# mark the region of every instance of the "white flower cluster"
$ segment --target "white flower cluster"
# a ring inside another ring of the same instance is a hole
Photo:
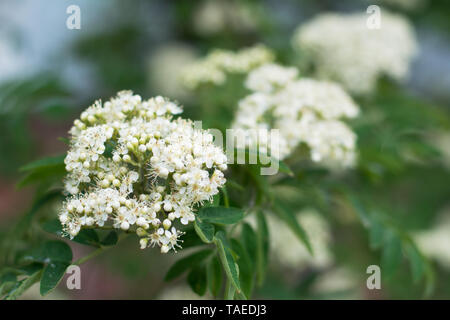
[[[403,80],[409,75],[409,66],[412,59],[417,53],[418,47],[413,28],[407,20],[401,16],[392,14],[383,9],[381,15],[381,24],[379,29],[368,29],[367,24],[368,15],[364,14],[322,14],[305,24],[300,26],[295,33],[292,40],[294,48],[310,56],[317,71],[318,76],[327,79],[332,79],[342,83],[345,88],[356,94],[368,94],[375,88],[377,79],[384,74],[389,76],[399,81]]]
[[[182,80],[186,87],[192,90],[203,84],[210,83],[216,85],[222,85],[226,80],[226,73],[236,73],[241,74],[246,73],[253,69],[274,59],[273,53],[266,47],[262,45],[257,45],[249,48],[242,49],[237,52],[226,50],[217,49],[208,54],[206,57],[184,68],[181,76]]]
[[[246,87],[253,91],[257,91],[261,92],[270,93],[276,90],[285,86],[290,82],[297,78],[298,74],[298,69],[294,67],[287,68],[274,63],[270,63],[262,66],[256,69],[248,75],[247,79],[245,83]]]
[[[193,207],[211,199],[225,182],[223,171],[227,168],[226,157],[222,149],[213,145],[213,137],[207,131],[196,129],[191,121],[179,118],[173,120],[172,115],[181,113],[182,109],[174,103],[160,96],[143,101],[139,95],[135,95],[130,91],[122,91],[114,98],[104,103],[97,101],[80,115],[70,132],[72,136],[70,149],[65,160],[66,169],[68,173],[65,183],[65,189],[71,196],[65,203],[60,213],[59,218],[66,232],[73,238],[84,227],[102,227],[108,224],[115,228],[136,232],[140,239],[141,248],[158,245],[163,253],[178,246],[180,231],[176,229],[174,223],[178,220],[185,225],[194,220]]]
[[[287,157],[302,143],[306,144],[310,150],[312,160],[332,166],[344,167],[353,165],[355,161],[356,136],[348,126],[339,119],[356,117],[360,111],[349,95],[345,93],[339,85],[330,82],[318,81],[311,79],[296,79],[298,72],[295,68],[287,68],[279,65],[269,64],[260,67],[249,73],[246,83],[248,88],[256,91],[240,101],[233,126],[234,129],[243,129],[250,133],[256,130],[278,129],[280,133],[276,142],[280,159]],[[246,138],[248,147],[257,143],[261,151],[269,149],[273,141],[259,139],[254,135],[249,134]]]

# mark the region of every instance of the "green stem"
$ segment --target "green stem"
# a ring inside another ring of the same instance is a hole
[[[224,295],[224,299],[227,300],[233,300],[234,298],[235,290],[234,286],[232,286],[231,282],[228,278],[226,281],[226,285]]]
[[[227,190],[225,186],[223,186],[221,190],[224,198],[224,203],[225,207],[229,208],[229,199]]]
[[[89,254],[77,260],[72,264],[76,265],[80,265],[93,258],[97,256],[103,252],[105,248],[103,247],[101,247],[93,251]]]
[[[102,246],[93,251],[87,255],[83,257],[80,258],[73,263],[75,265],[80,265],[95,257],[112,247],[113,246],[104,247]],[[129,235],[127,234],[121,234],[118,239],[117,243],[127,236]]]

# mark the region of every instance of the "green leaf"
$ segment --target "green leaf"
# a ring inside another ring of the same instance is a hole
[[[189,273],[187,277],[187,281],[189,285],[194,292],[200,296],[202,296],[205,294],[207,287],[207,278],[206,269],[204,265],[198,265],[200,266],[195,266]]]
[[[384,274],[387,278],[391,277],[397,269],[401,261],[402,248],[401,247],[401,242],[397,235],[392,232],[388,234],[384,244],[382,253],[381,262],[382,270]]]
[[[246,160],[251,158],[257,160],[257,165],[260,166],[267,166],[262,164],[263,162],[266,163],[271,164],[275,162],[279,162],[279,170],[280,172],[288,174],[290,176],[294,176],[293,172],[285,162],[274,157],[268,155],[259,151],[254,152],[256,151],[253,150],[236,148],[234,151],[235,162],[233,163],[239,163],[237,162],[238,156],[240,154],[244,155]]]
[[[118,240],[118,236],[116,231],[112,230],[113,231],[110,231],[100,243],[103,246],[112,246],[117,244]]]
[[[198,212],[198,216],[203,222],[207,222],[219,224],[233,224],[241,220],[244,216],[244,211],[240,209],[236,208],[229,208],[219,206],[221,207],[204,207]]]
[[[17,272],[15,272],[11,270],[11,271],[2,272],[0,276],[0,284],[2,284],[6,282],[11,282],[9,281],[15,282],[17,278]]]
[[[61,241],[48,241],[42,245],[32,250],[23,256],[22,258],[24,261],[28,261],[44,263],[55,262],[70,262],[72,259],[72,252],[69,246],[65,242]]]
[[[237,263],[239,267],[239,277],[242,289],[245,296],[250,297],[253,289],[254,277],[252,262],[247,252],[240,242],[235,239],[231,239],[231,246],[233,250],[237,254],[238,258],[237,259]]]
[[[221,197],[220,198],[220,193],[218,193],[213,196],[212,202],[206,202],[204,205],[204,207],[215,207],[220,205],[220,201]]]
[[[248,223],[244,223],[242,226],[241,238],[244,245],[245,249],[248,253],[252,267],[254,267],[257,260],[258,252],[257,254],[258,248],[258,239],[256,233]]]
[[[290,168],[284,161],[278,160],[279,162],[279,168],[280,172],[282,172],[288,174],[290,176],[294,176],[294,174],[292,170]]]
[[[52,262],[71,262],[72,258],[72,253],[71,249],[65,242],[59,241],[49,241],[45,243],[45,247],[46,258],[47,258]]]
[[[20,295],[35,283],[39,281],[40,278],[43,270],[39,270],[30,276],[16,283],[16,285],[10,290],[8,294],[5,298],[7,300],[13,300],[17,299]]]
[[[211,293],[215,298],[219,295],[222,285],[222,271],[219,259],[218,260],[217,256],[213,256],[210,260],[207,266],[207,277],[209,289]]]
[[[7,294],[12,291],[15,286],[16,286],[17,282],[16,280],[12,281],[6,281],[0,284],[0,297],[1,297],[6,294]]]
[[[373,219],[372,218],[372,222],[370,225],[369,234],[370,246],[372,249],[376,249],[381,247],[383,243],[385,235],[385,229],[384,229],[382,224],[377,221]]]
[[[295,215],[291,211],[287,210],[281,202],[278,201],[272,206],[274,210],[278,215],[287,225],[291,229],[301,242],[303,242],[311,255],[313,254],[313,250],[307,234],[305,230],[301,226],[298,221]]]
[[[36,199],[33,203],[32,207],[24,216],[16,226],[15,228],[10,231],[10,236],[13,237],[23,234],[29,227],[34,217],[44,205],[57,198],[62,198],[61,190],[53,190],[48,192]]]
[[[53,218],[55,219],[48,220],[42,223],[41,224],[42,229],[47,232],[53,234],[58,235],[56,236],[64,237],[63,229],[61,224],[58,218]]]
[[[238,183],[232,180],[227,178],[227,183],[226,181],[227,186],[228,186],[239,191],[245,191],[245,187]]]
[[[196,219],[194,223],[194,227],[197,234],[203,242],[207,243],[211,243],[213,241],[215,229],[213,224],[207,222],[203,222],[199,219]]]
[[[232,254],[225,236],[224,231],[220,231],[215,234],[214,241],[218,249],[219,256],[226,274],[233,287],[236,289],[236,293],[245,299],[245,297],[242,292],[240,285],[239,276],[239,270],[235,260]]]
[[[372,221],[371,218],[369,214],[362,203],[358,198],[351,194],[346,193],[346,195],[353,206],[364,227],[369,229]]]
[[[40,170],[44,168],[53,168],[56,166],[64,165],[65,154],[64,154],[62,155],[61,155],[50,157],[43,158],[30,163],[20,168],[19,171],[23,172],[36,170]]]
[[[58,261],[54,262],[51,262],[44,268],[40,284],[40,294],[43,296],[47,294],[57,286],[63,277],[67,268],[71,264],[67,262]]]
[[[35,182],[40,182],[51,179],[56,179],[64,176],[66,172],[65,169],[64,159],[64,155],[52,157],[41,159],[24,166],[19,170],[28,174],[17,184],[18,189],[22,187]]]
[[[7,293],[11,291],[17,283],[17,276],[16,272],[10,271],[6,272],[2,272],[1,276],[0,277],[0,297]]]
[[[269,240],[269,232],[266,220],[263,212],[259,211],[257,213],[256,211],[257,223],[257,268],[258,284],[261,286],[263,283],[268,262]]]
[[[18,269],[16,270],[22,274],[29,275],[29,276],[33,274],[38,271],[43,269],[43,264],[41,263],[32,263],[30,264],[16,268]]]
[[[170,281],[176,278],[182,274],[189,269],[201,263],[205,259],[212,253],[212,249],[206,249],[201,251],[198,251],[188,256],[177,261],[168,271],[165,277],[164,281]]]
[[[420,281],[424,274],[425,270],[425,262],[420,252],[416,246],[412,243],[408,243],[408,244],[404,246],[406,256],[408,259],[410,263],[413,279],[414,283],[418,283]]]
[[[14,268],[4,268],[0,274],[0,296],[7,294],[12,294],[13,290],[18,294],[17,290],[28,277],[17,282],[17,276],[24,276],[22,275],[31,276],[36,273],[41,271],[44,265],[40,263],[32,263],[25,266]]]
[[[205,244],[200,238],[194,230],[194,228],[190,228],[184,231],[187,233],[183,236],[182,241],[183,241],[182,244],[183,249],[192,248],[190,247],[200,246]]]
[[[100,241],[98,235],[96,231],[92,229],[83,229],[70,241],[73,241],[81,244],[88,245],[96,247],[100,247]]]
[[[425,288],[424,297],[429,298],[432,294],[435,288],[435,284],[436,280],[435,277],[435,273],[429,262],[427,260],[427,263],[425,265]]]
[[[94,229],[82,229],[77,235],[77,236],[70,240],[78,243],[91,246],[98,247],[103,244],[101,243],[97,233]],[[42,227],[45,231],[56,235],[61,237],[68,238],[67,234],[63,233],[63,228],[59,220],[60,219],[55,218],[42,223]]]

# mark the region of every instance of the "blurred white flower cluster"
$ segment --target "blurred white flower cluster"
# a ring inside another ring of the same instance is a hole
[[[274,55],[270,49],[262,45],[257,45],[249,48],[245,48],[235,52],[227,50],[217,49],[208,54],[206,57],[184,68],[181,77],[183,82],[186,87],[192,90],[203,84],[209,83],[216,85],[222,84],[226,81],[227,73],[234,73],[243,74],[248,72],[253,69],[274,59]]]
[[[207,0],[202,2],[196,9],[194,16],[193,14],[192,25],[197,33],[204,36],[212,36],[218,33],[230,30],[239,33],[245,33],[253,31],[257,28],[257,20],[246,2],[222,0]]]
[[[247,146],[258,145],[261,151],[265,151],[275,144],[278,148],[280,160],[287,157],[302,143],[309,147],[311,159],[316,162],[321,162],[332,167],[343,167],[352,166],[355,161],[356,136],[350,128],[339,119],[356,117],[360,111],[348,94],[337,84],[305,78],[297,79],[298,71],[294,68],[271,64],[266,64],[250,72],[246,81],[247,88],[256,92],[240,100],[233,127],[235,129],[242,129],[250,133],[245,137]],[[262,140],[250,132],[269,129],[279,129],[278,141]]]
[[[445,268],[450,271],[450,245],[449,247],[450,239],[450,209],[448,209],[443,212],[443,216],[436,224],[432,229],[416,233],[414,236],[416,242],[421,251],[425,253],[429,257],[434,259]]]
[[[368,94],[375,88],[377,80],[383,73],[399,81],[406,79],[409,73],[409,64],[418,51],[418,47],[413,28],[409,22],[401,16],[390,13],[382,8],[380,29],[370,29],[366,26],[368,17],[366,14],[338,14],[334,13],[322,14],[298,28],[293,37],[292,41],[294,48],[304,55],[311,58],[314,63],[318,77],[335,80],[343,84],[345,88],[356,94]]]
[[[361,285],[364,281],[358,273],[346,267],[338,267],[321,274],[312,286],[312,291],[317,297],[321,297],[323,299],[348,299],[355,300],[364,298],[364,289],[361,289]]]
[[[253,91],[257,91],[266,93],[270,93],[275,91],[284,87],[298,77],[298,69],[294,67],[283,67],[277,64],[273,63],[268,63],[256,69],[248,75],[245,84],[247,88]]]
[[[148,63],[148,69],[149,81],[152,89],[162,95],[171,97],[173,99],[178,99],[182,101],[186,101],[192,98],[192,94],[183,84],[180,77],[180,70],[186,65],[191,64],[198,59],[194,48],[186,44],[173,42],[159,47],[150,55]]]
[[[298,269],[308,267],[325,268],[331,265],[333,260],[329,247],[331,240],[331,235],[328,223],[320,214],[312,210],[305,210],[298,214],[298,221],[308,234],[315,255],[311,255],[307,250],[305,246],[285,223],[270,215],[266,215],[268,220],[272,260],[286,267],[293,269]]]
[[[175,228],[174,224],[178,219],[183,225],[195,220],[193,210],[194,206],[210,199],[225,182],[223,171],[227,168],[225,152],[213,144],[213,137],[207,131],[196,129],[191,121],[171,117],[183,111],[178,105],[160,96],[143,101],[139,95],[135,95],[130,91],[122,91],[114,98],[104,103],[97,101],[82,113],[80,119],[75,120],[71,133],[71,147],[65,159],[66,169],[68,173],[65,183],[65,189],[71,196],[65,203],[60,213],[59,218],[66,232],[72,237],[76,236],[82,227],[102,227],[108,224],[115,228],[136,232],[140,238],[141,248],[158,245],[163,253],[178,246],[180,231]]]

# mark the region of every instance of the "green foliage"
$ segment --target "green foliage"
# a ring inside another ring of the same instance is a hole
[[[16,185],[20,188],[32,183],[36,183],[36,182],[49,184],[55,181],[61,181],[65,174],[65,168],[64,161],[65,155],[60,155],[58,156],[43,158],[28,164],[20,168],[20,171],[26,173],[25,177]]]
[[[266,219],[264,215],[260,210],[257,213],[257,270],[257,277],[259,285],[263,283],[268,262],[269,245],[269,233]]]
[[[197,219],[194,224],[194,227],[197,234],[203,242],[207,243],[211,243],[213,241],[215,229],[213,224],[207,222],[203,222],[199,219]]]
[[[206,269],[205,265],[199,265],[192,268],[187,277],[187,282],[194,292],[200,296],[202,296],[205,294],[207,287],[207,278]]]
[[[429,260],[414,241],[415,232],[429,230],[439,217],[437,213],[448,204],[450,173],[433,139],[435,133],[450,130],[448,95],[421,97],[387,79],[382,79],[373,95],[354,98],[361,109],[361,115],[349,124],[358,136],[358,164],[356,168],[342,171],[324,168],[305,157],[309,150],[301,147],[291,157],[279,162],[279,173],[274,176],[261,176],[264,163],[278,161],[270,155],[255,153],[250,150],[234,149],[234,160],[242,153],[246,164],[231,164],[227,172],[227,184],[212,200],[197,209],[195,223],[182,227],[183,250],[165,276],[167,282],[183,277],[197,295],[210,294],[218,299],[272,298],[301,299],[342,297],[335,292],[317,295],[313,290],[318,280],[330,270],[313,266],[288,271],[275,260],[269,269],[269,257],[272,251],[268,214],[286,224],[311,254],[315,235],[298,222],[298,213],[304,209],[314,209],[329,223],[331,231],[331,253],[336,267],[348,268],[360,275],[370,263],[382,266],[383,298],[449,297],[449,272]],[[85,106],[95,97],[108,97],[118,90],[131,89],[146,96],[162,94],[146,86],[147,58],[160,40],[145,31],[139,21],[140,11],[147,6],[122,5],[133,18],[131,22],[125,18],[105,30],[83,35],[72,47],[77,57],[92,66],[93,92],[80,94],[76,85],[70,87],[53,75],[43,73],[12,81],[0,84],[0,172],[5,181],[15,179],[18,172],[23,176],[17,180],[17,187],[35,186],[37,190],[30,209],[0,230],[0,298],[16,299],[34,284],[40,281],[40,292],[44,296],[57,286],[70,263],[79,264],[113,247],[119,263],[126,265],[129,274],[135,274],[136,266],[141,266],[150,283],[174,256],[155,258],[153,249],[141,254],[118,245],[126,232],[111,230],[110,225],[103,228],[84,228],[72,240],[64,233],[53,205],[65,200],[60,188],[65,172],[64,155],[48,157],[26,164],[45,150],[38,142],[40,128],[32,130],[33,125],[42,121],[57,121],[58,126],[65,127],[72,119],[70,105]],[[300,59],[292,50],[286,25],[280,24],[259,1],[244,1],[256,21],[256,29],[241,33],[229,26],[214,34],[198,34],[192,22],[201,3],[176,2],[165,9],[173,13],[174,23],[169,29],[175,40],[195,46],[202,54],[215,47],[236,49],[259,42],[268,44],[275,50],[277,61],[287,65],[299,64],[302,78],[313,75],[307,52],[302,52]],[[246,75],[229,75],[224,85],[200,87],[190,98],[180,102],[186,106],[183,116],[202,121],[205,128],[217,128],[223,131],[231,126],[238,101],[249,93],[243,84]],[[426,27],[440,27],[448,25],[447,4],[429,1],[423,14],[411,12],[405,13]],[[89,246],[93,251],[73,263],[70,242]],[[307,14],[321,7],[309,0]],[[104,155],[110,157],[113,146],[108,141]],[[330,1],[321,1],[329,10],[338,7]],[[59,139],[68,145],[69,140],[64,137]],[[250,159],[256,159],[256,164],[248,164]],[[292,2],[294,8],[300,8],[300,4]]]
[[[12,269],[9,273],[5,273],[0,282],[1,294],[6,294],[5,298],[9,300],[17,299],[23,292],[36,282],[40,281],[40,293],[45,296],[58,285],[65,273],[66,268],[71,264],[72,258],[72,252],[70,248],[65,242],[59,241],[48,241],[22,254],[19,263],[23,266]],[[19,281],[12,274],[21,275],[27,276]]]
[[[297,220],[295,215],[291,211],[287,210],[281,202],[277,201],[273,206],[273,209],[278,215],[292,230],[299,239],[299,240],[303,242],[310,253],[313,254],[313,250],[306,232],[302,227]]]
[[[205,259],[213,252],[209,249],[204,249],[206,250],[199,251],[179,260],[170,268],[165,277],[165,281],[170,281],[176,278],[185,272],[189,269],[194,267],[201,263]]]
[[[237,208],[217,207],[205,207],[200,209],[197,215],[200,220],[204,222],[227,225],[234,224],[240,221],[244,216],[243,210]]]
[[[28,119],[33,115],[41,115],[46,112],[53,114],[54,110],[48,110],[48,100],[57,98],[61,101],[64,101],[64,108],[68,106],[66,101],[69,96],[69,92],[54,75],[42,73],[20,80],[4,82],[0,85],[0,137],[0,153],[2,156],[0,159],[0,171],[3,176],[10,176],[15,173],[17,169],[32,158],[35,154],[36,149],[35,140],[28,126]]]
[[[51,262],[44,268],[42,276],[40,283],[40,294],[44,296],[56,287],[61,280],[64,275],[66,270],[70,263],[66,262],[62,262],[56,261],[58,262]]]
[[[376,211],[369,212],[363,204],[358,200],[352,198],[351,200],[356,211],[363,224],[369,232],[369,242],[372,249],[377,250],[381,250],[381,267],[386,280],[391,280],[400,267],[404,257],[409,263],[414,283],[419,283],[425,277],[425,294],[428,295],[432,289],[434,279],[433,272],[428,261],[419,250],[412,239],[407,233],[397,226],[387,217]]]
[[[217,247],[219,256],[226,275],[229,281],[236,291],[241,298],[246,298],[242,293],[239,277],[239,269],[237,264],[232,254],[232,252],[223,232],[224,231],[220,231],[215,235],[214,242]]]
[[[218,297],[220,293],[220,291],[222,287],[222,281],[223,283],[222,277],[223,275],[220,262],[217,256],[213,256],[210,260],[207,266],[207,281],[209,289],[211,293],[214,297]]]
[[[252,266],[252,262],[250,257],[247,251],[239,241],[235,239],[231,239],[231,247],[236,254],[237,257],[236,260],[238,266],[239,274],[239,279],[243,292],[246,297],[250,297],[252,293],[254,282],[255,277]]]

